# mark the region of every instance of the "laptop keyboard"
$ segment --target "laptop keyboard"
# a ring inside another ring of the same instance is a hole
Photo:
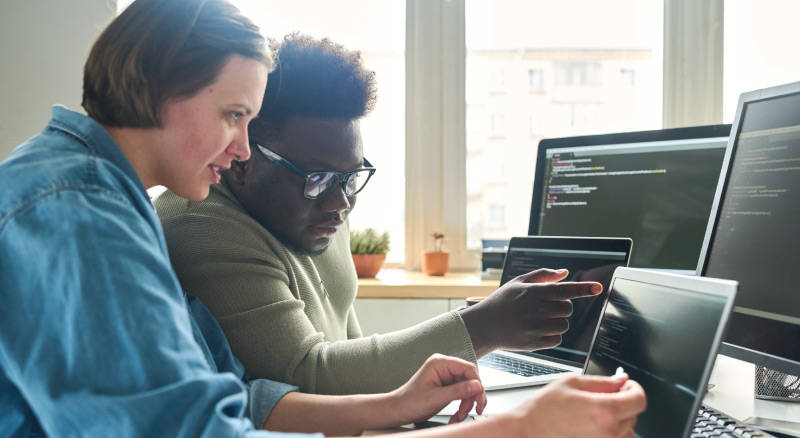
[[[542,365],[497,354],[491,353],[478,360],[478,364],[490,368],[511,373],[519,376],[526,377],[570,372],[563,369]]]
[[[720,438],[774,438],[774,435],[755,429],[716,410],[704,405],[700,407],[694,428],[691,434],[691,438],[705,438],[709,437]]]

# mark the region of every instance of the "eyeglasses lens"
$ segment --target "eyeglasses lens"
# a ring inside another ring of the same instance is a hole
[[[336,174],[332,172],[322,172],[309,175],[306,182],[305,189],[306,195],[312,198],[316,198],[327,195],[339,181]],[[346,196],[352,196],[362,190],[369,178],[369,170],[363,170],[351,174],[347,176],[346,184],[344,186]]]
[[[322,172],[310,175],[307,180],[305,189],[308,196],[313,197],[318,197],[323,195],[331,189],[331,187],[337,183],[336,173]]]
[[[346,195],[351,196],[361,191],[366,184],[369,179],[370,173],[368,170],[364,170],[356,172],[350,175],[347,181],[346,188]]]

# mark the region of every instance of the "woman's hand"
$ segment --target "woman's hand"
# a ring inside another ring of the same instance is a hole
[[[596,438],[633,438],[637,416],[646,409],[646,396],[641,386],[624,375],[611,377],[589,376],[584,375],[564,378],[548,385],[514,410],[493,419],[517,426],[517,431],[510,436],[545,438],[591,437]]]
[[[397,424],[407,424],[427,420],[454,400],[461,400],[458,411],[451,418],[450,423],[463,421],[474,406],[478,414],[482,413],[486,405],[487,399],[481,383],[476,365],[460,359],[439,354],[434,354],[429,358],[407,383],[389,394],[393,412],[399,416]]]

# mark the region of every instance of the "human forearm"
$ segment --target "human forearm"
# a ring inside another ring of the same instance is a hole
[[[476,311],[478,309],[472,308],[467,308],[459,313],[464,323],[469,334],[476,357],[480,358],[498,348],[491,340],[491,323],[483,320],[482,316],[486,316],[482,312]]]
[[[264,429],[273,431],[314,432],[321,432],[328,436],[351,436],[366,430],[380,430],[398,426],[405,422],[391,419],[393,414],[385,409],[392,404],[386,400],[386,395],[323,396],[295,393],[291,393],[282,399],[264,425]],[[405,438],[480,438],[489,436],[502,437],[517,437],[519,421],[507,415],[503,415],[460,424],[414,431],[399,435]]]
[[[461,400],[458,412],[453,417],[454,421],[462,421],[473,407],[481,414],[486,406],[486,396],[480,383],[476,364],[459,359],[436,354],[430,357],[409,381],[396,390],[385,394],[345,396],[327,396],[291,393],[281,399],[264,425],[266,429],[284,431],[319,431],[329,434],[350,434],[366,430],[383,429],[425,420],[429,418],[454,400]]]
[[[290,393],[283,397],[273,409],[262,428],[273,431],[300,432],[321,432],[328,436],[344,436],[356,434],[366,430],[375,430],[398,426],[404,422],[393,408],[393,400],[390,394],[339,396],[329,396],[299,393]]]

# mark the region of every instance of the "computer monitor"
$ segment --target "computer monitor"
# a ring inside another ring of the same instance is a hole
[[[730,131],[730,125],[707,126],[562,138],[542,140],[539,144],[528,235],[626,237],[634,240],[630,263],[631,267],[664,269],[693,274],[696,267]]]
[[[740,285],[727,335],[720,350],[722,354],[795,376],[800,374],[800,250],[800,82],[741,94],[707,230],[697,270],[701,275],[738,281]]]

